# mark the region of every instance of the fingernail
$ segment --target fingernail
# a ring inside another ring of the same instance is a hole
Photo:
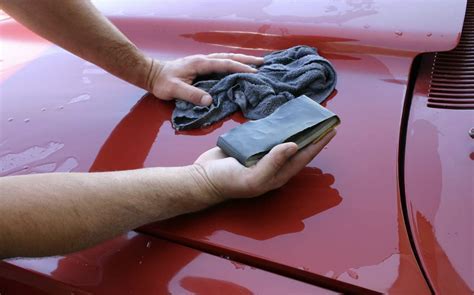
[[[201,103],[202,105],[206,105],[206,106],[211,104],[212,102],[212,97],[209,95],[204,95],[201,99]]]

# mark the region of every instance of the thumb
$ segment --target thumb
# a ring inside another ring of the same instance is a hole
[[[254,177],[258,179],[257,183],[264,183],[270,180],[274,177],[279,170],[285,165],[289,158],[295,154],[298,149],[296,144],[292,142],[280,144],[272,148],[272,150],[259,161],[256,165],[254,169]]]
[[[192,103],[196,105],[202,105],[207,106],[212,103],[212,97],[205,91],[191,85],[187,84],[184,82],[180,82],[175,89],[175,93],[173,93],[173,97],[181,99]]]

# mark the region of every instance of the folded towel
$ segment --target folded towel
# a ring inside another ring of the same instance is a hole
[[[297,46],[288,49],[271,53],[265,56],[263,65],[259,66],[257,73],[216,74],[200,77],[195,81],[193,85],[206,91],[212,96],[214,102],[209,106],[198,106],[182,100],[176,100],[176,106],[172,116],[172,122],[175,129],[180,130],[193,129],[208,126],[226,117],[240,109],[245,117],[252,120],[263,118],[271,114],[281,105],[301,95],[305,95],[320,103],[326,99],[334,90],[336,82],[336,73],[329,61],[319,55],[316,49],[308,46]]]

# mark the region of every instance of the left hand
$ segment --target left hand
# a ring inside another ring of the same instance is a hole
[[[263,63],[263,58],[243,54],[223,53],[216,53],[207,55],[195,55],[182,58],[160,64],[157,60],[153,60],[153,65],[151,73],[151,79],[149,87],[151,92],[157,97],[164,100],[180,99],[191,102],[196,105],[210,105],[212,101],[211,96],[205,91],[190,85],[198,75],[204,75],[212,73],[234,73],[239,72],[250,73],[254,73],[258,70],[249,66],[249,64],[259,65]]]

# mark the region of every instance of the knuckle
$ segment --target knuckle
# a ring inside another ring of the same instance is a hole
[[[171,80],[173,81],[169,81],[169,83],[167,85],[165,92],[165,94],[169,97],[173,96],[175,94],[179,87],[179,83],[177,81]]]
[[[273,161],[270,162],[271,168],[273,170],[276,172],[283,167],[286,162],[287,158],[286,160],[285,156],[280,153],[276,153],[276,151],[273,158]]]
[[[176,89],[179,85],[179,81],[172,79],[174,80],[170,80],[169,83],[169,87],[173,89]]]
[[[223,64],[228,67],[230,67],[234,65],[234,62],[232,60],[226,59],[227,60],[223,60]]]
[[[275,169],[277,170],[284,166],[284,164],[285,164],[287,160],[288,159],[281,155],[280,154],[277,158],[276,156],[275,163]]]
[[[194,66],[200,66],[204,64],[207,60],[207,58],[203,55],[197,55],[195,56],[194,56],[191,62]]]
[[[194,91],[190,93],[189,98],[191,101],[196,102],[200,102],[202,95],[202,94],[196,91]]]

